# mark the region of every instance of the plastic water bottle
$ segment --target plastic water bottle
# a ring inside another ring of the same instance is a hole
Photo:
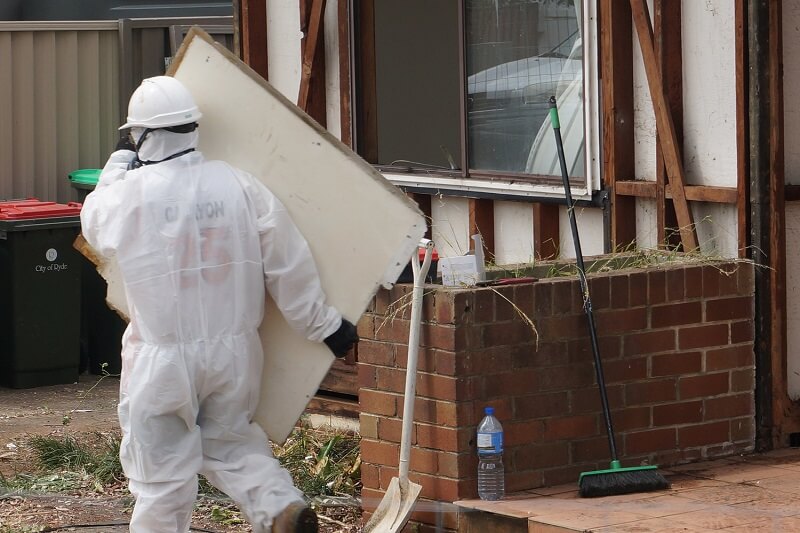
[[[502,499],[505,493],[504,476],[504,467],[502,462],[503,446],[503,430],[501,424],[494,415],[494,407],[485,407],[485,416],[478,426],[477,435],[477,445],[479,458],[478,475],[478,492],[480,499],[492,501]]]

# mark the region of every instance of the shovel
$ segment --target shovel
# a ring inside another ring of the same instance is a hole
[[[411,447],[411,433],[412,429],[421,318],[424,283],[431,263],[431,253],[435,243],[428,239],[421,239],[418,246],[425,249],[424,260],[420,266],[418,254],[415,253],[411,260],[414,282],[412,296],[411,317],[408,347],[408,357],[405,388],[399,466],[399,477],[393,477],[383,498],[363,530],[364,533],[398,533],[407,522],[422,488],[421,485],[411,482],[408,477]]]

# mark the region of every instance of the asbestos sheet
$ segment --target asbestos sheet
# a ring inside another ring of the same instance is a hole
[[[201,29],[192,28],[168,72],[188,86],[203,114],[199,147],[208,159],[222,159],[258,177],[283,202],[311,247],[329,303],[355,324],[380,286],[394,284],[426,230],[426,221],[416,205],[374,169],[294,105],[225,48],[217,44]],[[255,418],[273,441],[284,443],[335,360],[325,345],[309,342],[290,329],[273,302],[268,299],[265,318],[260,330],[265,352],[262,394]],[[127,309],[116,265],[99,265],[98,269],[109,283],[108,301],[111,307],[125,314]]]

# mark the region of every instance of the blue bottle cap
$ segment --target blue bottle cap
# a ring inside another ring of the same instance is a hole
[[[485,407],[485,414],[488,416],[493,416],[494,414],[494,408],[492,407]]]

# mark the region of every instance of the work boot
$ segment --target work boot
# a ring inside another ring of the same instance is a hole
[[[295,502],[288,505],[274,520],[272,529],[272,533],[318,533],[318,521],[316,513],[309,507],[305,504],[300,502]]]

